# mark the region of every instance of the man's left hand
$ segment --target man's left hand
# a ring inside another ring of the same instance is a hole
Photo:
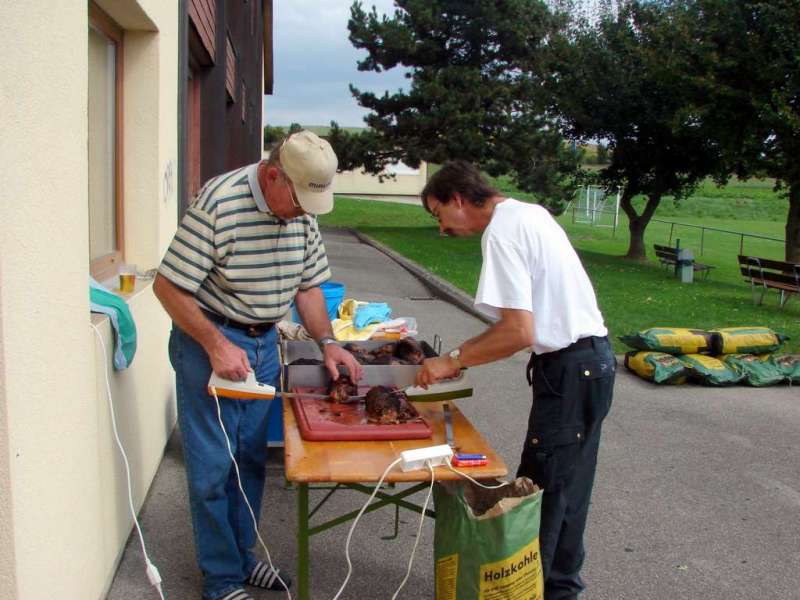
[[[334,343],[324,344],[323,350],[324,356],[324,362],[330,373],[333,380],[338,379],[339,375],[337,365],[343,365],[346,369],[352,381],[356,383],[361,379],[363,371],[361,366],[352,354],[337,344]]]
[[[432,384],[443,379],[447,379],[455,377],[460,373],[461,369],[460,365],[454,360],[448,356],[442,356],[440,357],[425,359],[421,368],[417,373],[415,380],[415,385],[420,386],[426,389]]]

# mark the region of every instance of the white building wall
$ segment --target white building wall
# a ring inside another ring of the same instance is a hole
[[[334,184],[334,193],[338,194],[360,196],[419,196],[427,181],[427,164],[423,162],[418,169],[412,169],[402,164],[402,163],[386,170],[394,174],[394,178],[388,178],[381,182],[378,176],[369,174],[359,170],[347,171],[337,174]]]
[[[3,217],[0,221],[0,540],[0,599],[103,598],[131,529],[124,472],[112,438],[103,373],[111,358],[103,355],[89,322],[97,323],[110,353],[112,341],[108,319],[90,316],[88,299],[87,112],[87,3],[61,0],[50,2],[4,2],[0,33],[0,131],[0,150]],[[177,218],[177,97],[178,2],[155,0],[100,0],[99,4],[125,29],[125,173],[126,259],[144,270],[156,266],[175,229]],[[172,375],[166,352],[169,321],[146,284],[141,283],[129,304],[137,324],[139,348],[131,369],[110,375],[120,434],[132,465],[135,508],[140,509],[175,421]]]
[[[385,170],[389,174],[393,174],[394,178],[385,178],[382,182],[377,175],[369,174],[360,169],[340,172],[336,174],[334,181],[334,193],[341,195],[364,196],[419,196],[427,181],[427,163],[422,161],[418,169],[411,168],[402,163],[391,165]],[[262,150],[262,159],[267,160],[270,154],[268,150]]]

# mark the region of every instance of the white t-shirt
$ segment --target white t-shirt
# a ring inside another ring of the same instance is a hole
[[[500,318],[499,309],[523,309],[533,313],[533,352],[539,354],[559,350],[584,337],[608,335],[590,281],[575,251],[563,230],[547,210],[540,206],[508,198],[496,205],[491,221],[483,233],[481,245],[483,261],[475,304],[478,310],[494,318]]]

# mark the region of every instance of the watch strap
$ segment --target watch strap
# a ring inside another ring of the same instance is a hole
[[[325,345],[332,344],[341,345],[338,340],[333,337],[329,336],[324,336],[317,342],[320,349],[323,349]]]

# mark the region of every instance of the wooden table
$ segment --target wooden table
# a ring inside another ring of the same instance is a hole
[[[311,536],[354,519],[360,509],[312,527],[309,520],[335,490],[343,488],[356,490],[369,495],[385,470],[405,450],[442,444],[446,443],[442,406],[445,402],[415,403],[415,407],[433,430],[433,438],[412,440],[368,441],[306,441],[301,437],[290,400],[283,400],[285,471],[287,480],[297,485],[298,533],[297,600],[309,600],[309,541]],[[488,457],[487,466],[463,468],[465,472],[475,479],[492,479],[506,476],[508,472],[506,465],[464,415],[449,401],[452,414],[454,441],[457,451],[468,453],[482,453]],[[409,483],[416,484],[391,494],[379,490],[376,499],[364,512],[370,512],[390,504],[420,513],[423,508],[403,499],[429,486],[430,470],[426,469],[403,472],[398,463],[383,480],[389,483]],[[313,509],[309,511],[309,484],[336,484],[325,488],[330,491]],[[461,477],[446,467],[436,467],[434,471],[436,480],[457,480]],[[429,509],[425,515],[435,518],[435,512]]]

